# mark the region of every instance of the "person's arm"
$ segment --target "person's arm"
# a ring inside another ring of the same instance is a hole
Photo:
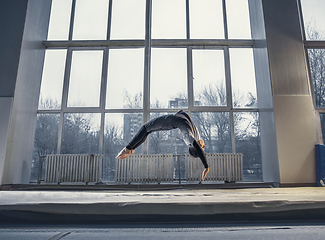
[[[203,150],[199,145],[195,139],[193,142],[193,146],[194,146],[196,150],[198,155],[202,162],[205,168],[208,168],[208,166],[205,154],[204,154]]]
[[[207,160],[202,148],[200,146],[197,142],[198,141],[194,140],[193,145],[195,148],[205,168],[203,171],[202,176],[202,181],[204,181],[204,180],[207,175],[209,171],[209,167],[207,163]]]

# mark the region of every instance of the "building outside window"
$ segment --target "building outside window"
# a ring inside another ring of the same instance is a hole
[[[80,153],[103,154],[103,182],[113,182],[115,174],[115,156],[132,138],[143,124],[155,117],[175,112],[182,109],[191,116],[206,144],[206,153],[221,153],[236,152],[244,154],[244,181],[262,181],[261,162],[259,114],[257,97],[248,0],[67,0],[53,0],[47,41],[43,44],[47,47],[44,63],[37,118],[33,158],[32,181],[36,180],[36,169],[40,156],[57,153]],[[185,154],[188,150],[185,143],[181,141],[180,131],[174,130],[168,132],[158,132],[150,135],[147,142],[137,149],[135,153],[162,153]],[[320,53],[321,49],[311,50]]]

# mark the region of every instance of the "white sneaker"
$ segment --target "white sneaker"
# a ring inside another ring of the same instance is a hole
[[[322,178],[320,181],[320,182],[323,187],[325,187],[325,184]]]

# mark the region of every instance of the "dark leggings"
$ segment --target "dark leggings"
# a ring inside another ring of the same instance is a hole
[[[126,148],[130,150],[135,149],[143,143],[146,139],[150,132],[147,132],[146,128],[144,127],[146,126],[142,126],[138,132],[131,141],[126,147]]]
[[[135,149],[143,143],[146,139],[150,132],[147,132],[145,126],[142,126],[139,131],[134,137],[131,141],[126,147],[126,148],[130,150]],[[193,146],[196,150],[198,155],[202,162],[205,168],[208,168],[206,157],[202,149],[198,144],[196,140],[194,140],[193,145]]]

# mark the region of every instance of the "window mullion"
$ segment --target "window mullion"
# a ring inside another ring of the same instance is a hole
[[[189,112],[188,113],[191,117],[192,115],[192,109],[194,104],[193,87],[193,73],[192,54],[192,48],[189,46],[187,46],[187,88],[188,102],[188,106]],[[186,33],[187,39],[190,39],[190,25],[189,6],[189,0],[186,0]]]
[[[64,118],[64,114],[62,110],[60,113],[59,125],[58,134],[57,154],[60,154],[61,152],[61,146],[62,140],[63,130]]]
[[[100,94],[100,100],[101,120],[100,127],[99,146],[99,153],[102,154],[103,154],[104,139],[104,135],[105,115],[105,109],[107,84],[108,64],[108,48],[106,48],[103,55],[102,78]]]
[[[194,98],[193,81],[193,68],[192,53],[192,49],[193,48],[189,47],[187,49],[187,70],[188,94],[188,105],[190,116],[191,114],[191,112],[194,106]]]
[[[225,39],[228,39],[228,28],[227,19],[226,4],[226,0],[222,0],[223,12],[224,27],[224,31]]]
[[[72,49],[70,48],[68,48],[67,52],[67,56],[65,70],[64,78],[63,89],[62,98],[61,105],[62,103],[61,109],[63,109],[63,110],[67,108],[67,101],[68,97],[69,83],[71,69],[72,53]]]
[[[72,41],[73,32],[74,22],[75,12],[76,0],[72,0],[71,14],[70,19],[69,34],[68,40],[71,41]]]
[[[186,31],[187,39],[190,39],[190,24],[189,9],[189,0],[186,0]]]
[[[232,152],[235,153],[236,152],[235,143],[235,138],[234,123],[233,108],[232,89],[231,79],[230,62],[229,47],[224,47],[225,69],[226,84],[227,102],[227,106],[229,110],[230,108],[230,120],[231,136],[232,148]]]
[[[114,0],[109,0],[109,3],[108,16],[107,32],[107,40],[110,40],[111,29],[112,17],[112,1]]]
[[[146,16],[145,25],[146,23],[145,30],[145,46],[144,67],[144,74],[143,95],[143,123],[149,122],[150,118],[150,71],[151,63],[150,65],[151,57],[151,26],[152,4],[152,0],[146,0]],[[143,153],[148,153],[149,145],[148,141],[144,141],[146,142],[143,145]]]
[[[229,49],[228,47],[224,47],[224,55],[225,73],[226,83],[227,101],[227,107],[230,109],[234,108],[233,107],[232,90],[231,78],[230,61]]]
[[[68,90],[69,86],[69,82],[71,67],[72,53],[72,49],[68,47],[67,52],[66,61],[64,78],[62,96],[61,107],[60,118],[58,136],[58,142],[57,153],[61,153],[61,147],[63,130],[64,118],[64,109],[68,108],[67,107]]]
[[[232,153],[236,153],[236,148],[235,133],[234,118],[234,113],[231,109],[229,116],[230,116],[230,121],[231,135],[232,151]]]

